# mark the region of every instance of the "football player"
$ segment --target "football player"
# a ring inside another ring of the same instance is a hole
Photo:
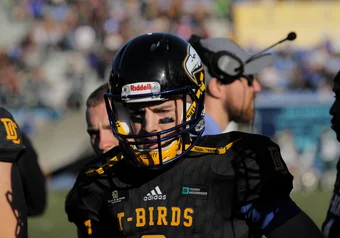
[[[79,213],[91,218],[88,222],[88,233],[93,237],[258,237],[265,235],[272,238],[289,237],[322,237],[321,233],[312,221],[291,199],[289,195],[292,188],[292,178],[281,156],[279,147],[267,137],[239,132],[234,132],[212,136],[202,136],[204,129],[204,106],[205,86],[203,65],[196,51],[185,41],[173,35],[165,33],[151,33],[136,37],[128,42],[122,47],[113,60],[109,83],[109,91],[104,97],[112,130],[119,143],[119,148],[111,150],[106,163],[91,164],[85,173],[86,177],[80,186]],[[234,71],[242,73],[246,65],[242,64],[235,65]],[[70,222],[75,220],[72,214],[68,213]]]
[[[86,102],[86,115],[87,131],[90,138],[91,145],[95,153],[98,157],[102,155],[110,150],[114,147],[118,146],[118,141],[114,136],[109,122],[106,110],[104,99],[104,95],[108,90],[108,84],[106,83],[101,85],[91,93]],[[78,212],[79,205],[78,201],[79,197],[77,186],[83,180],[82,175],[84,173],[80,172],[75,184],[68,194],[66,198],[65,209],[68,213],[72,214],[73,220],[77,224],[77,229],[78,237],[88,237],[89,222],[89,218],[86,214],[83,217],[83,212]]]
[[[0,186],[0,207],[1,211],[0,222],[0,237],[17,238],[22,238],[27,237],[27,211],[23,189],[22,187],[20,175],[16,164],[24,150],[21,133],[19,128],[12,115],[4,108],[0,106]]]
[[[340,159],[337,165],[337,175],[334,187],[333,193],[327,213],[327,217],[322,226],[323,233],[325,237],[329,238],[333,238],[340,237],[340,171]],[[330,115],[332,116],[331,125],[332,123],[332,128],[336,134],[338,142],[340,139],[340,70],[335,77],[333,87],[333,91],[335,95],[335,99],[330,109]]]

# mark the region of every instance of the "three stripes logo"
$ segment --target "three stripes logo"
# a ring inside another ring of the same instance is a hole
[[[154,189],[143,198],[144,201],[161,200],[166,200],[166,195],[163,195],[159,187],[160,186],[156,186]]]

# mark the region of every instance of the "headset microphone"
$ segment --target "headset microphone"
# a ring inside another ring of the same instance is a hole
[[[259,56],[266,51],[283,42],[289,40],[287,41],[292,41],[296,39],[297,36],[295,32],[290,32],[285,39],[282,40],[259,52],[253,55],[248,59],[245,61],[245,65],[246,64],[253,60],[257,57]]]
[[[251,86],[253,80],[251,76],[257,72],[257,68],[261,67],[268,64],[271,59],[271,54],[266,54],[264,52],[285,41],[292,41],[296,39],[296,32],[290,32],[286,38],[259,52],[253,55],[251,55],[240,48],[239,46],[227,39],[223,40],[222,38],[222,44],[220,38],[212,39],[211,42],[225,46],[225,50],[220,50],[215,52],[208,49],[208,47],[204,47],[201,43],[202,39],[196,35],[192,35],[188,41],[194,48],[196,50],[202,61],[207,67],[208,73],[211,75],[209,76],[218,78],[221,82],[226,84],[231,83],[236,80],[243,76],[249,78],[248,82]],[[204,40],[209,42],[209,40]]]

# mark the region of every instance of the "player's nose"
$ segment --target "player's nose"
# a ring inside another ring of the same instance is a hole
[[[144,126],[143,124],[144,130],[144,131],[148,133],[157,132],[158,128],[158,120],[157,115],[150,110],[146,110],[145,113]]]
[[[254,92],[257,93],[261,91],[262,89],[261,85],[260,84],[256,78],[255,78],[253,82],[253,85],[252,85],[254,89]]]

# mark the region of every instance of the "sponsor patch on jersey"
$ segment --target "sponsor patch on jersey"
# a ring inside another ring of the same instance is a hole
[[[127,190],[113,190],[110,194],[110,192],[105,193],[104,196],[107,204],[110,205],[114,205],[114,204],[128,201],[129,197],[129,191]]]
[[[180,197],[186,197],[204,199],[208,199],[209,191],[209,186],[207,185],[183,185],[181,186]]]

